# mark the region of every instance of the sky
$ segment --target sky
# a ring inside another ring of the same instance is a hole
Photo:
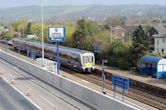
[[[124,5],[129,4],[153,4],[166,5],[166,0],[42,0],[44,1],[44,5],[46,6],[51,5],[121,5],[126,4]],[[41,0],[0,0],[1,1],[0,6],[0,8],[19,7],[20,6],[37,5],[41,5]]]

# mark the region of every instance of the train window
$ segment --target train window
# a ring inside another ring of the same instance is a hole
[[[72,59],[76,62],[80,62],[78,58],[74,58]]]
[[[89,62],[93,62],[93,57],[91,56],[83,56],[83,61],[84,63]]]

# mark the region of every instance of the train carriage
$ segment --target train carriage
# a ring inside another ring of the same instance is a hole
[[[84,50],[62,46],[59,46],[59,50],[60,62],[62,66],[65,66],[74,70],[81,72],[91,72],[95,70],[95,62],[94,53]],[[23,39],[20,39],[17,38],[13,39],[13,47],[17,49],[19,48],[17,47],[21,47],[21,50],[25,50],[34,51],[36,52],[38,56],[41,56],[42,51],[41,46],[42,48],[41,42],[27,41]],[[52,45],[45,43],[44,44],[44,48],[45,54],[44,54],[46,58],[48,58],[54,60],[56,59],[56,47]]]

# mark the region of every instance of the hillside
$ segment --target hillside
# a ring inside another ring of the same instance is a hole
[[[92,6],[50,6],[44,7],[44,19],[47,20],[55,20],[59,21],[64,20],[73,20],[82,17],[87,17],[93,19],[101,20],[105,18],[111,16],[132,17],[151,18],[157,17],[161,18],[166,19],[166,6],[154,5],[126,5],[112,6],[94,5]],[[24,7],[17,7],[4,9],[0,9],[0,20],[16,19],[25,18],[29,20],[40,20],[41,18],[41,7],[37,6],[28,6]]]

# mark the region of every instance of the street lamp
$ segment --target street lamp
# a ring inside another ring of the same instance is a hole
[[[41,15],[42,23],[42,65],[44,68],[44,44],[43,31],[43,0],[41,0],[41,6],[42,4],[41,9],[41,14],[42,16]]]
[[[78,44],[78,49],[80,49],[80,40],[82,36],[82,34],[78,35],[78,40],[77,38],[78,42],[77,41]]]
[[[104,63],[107,63],[108,61],[104,59],[102,59],[102,93],[105,94],[107,93],[104,91],[104,82],[105,78],[104,71]]]

